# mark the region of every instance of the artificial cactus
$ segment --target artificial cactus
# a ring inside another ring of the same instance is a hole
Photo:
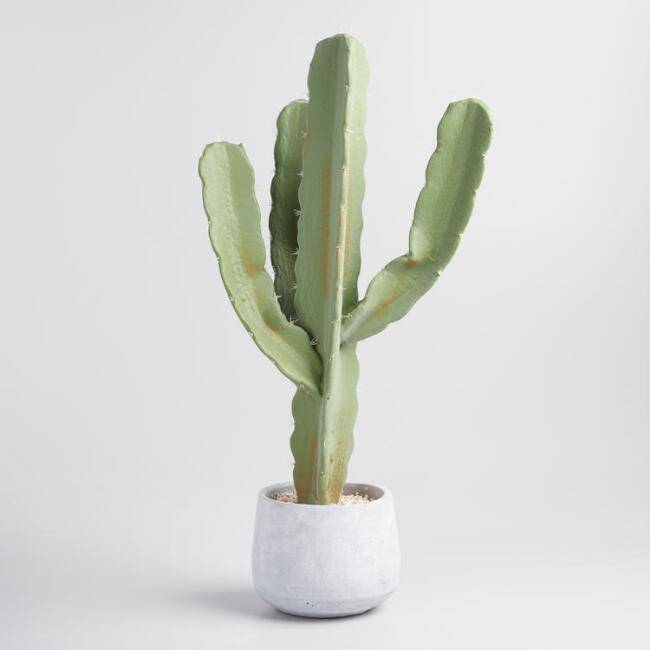
[[[223,141],[207,145],[199,165],[210,235],[226,289],[238,315],[262,351],[298,386],[292,407],[295,426],[290,445],[295,460],[294,480],[299,502],[317,504],[337,503],[344,482],[353,442],[353,429],[357,408],[356,389],[358,374],[356,343],[380,331],[403,316],[433,284],[454,253],[470,216],[475,193],[483,173],[483,159],[490,141],[491,125],[483,103],[470,99],[450,104],[438,127],[437,147],[426,169],[426,183],[419,196],[410,233],[408,253],[390,262],[371,282],[363,300],[358,301],[357,282],[360,266],[361,207],[364,191],[363,169],[366,153],[364,130],[368,70],[364,49],[356,39],[341,34],[318,42],[308,75],[309,100],[292,102],[279,114],[270,220],[271,252],[275,283],[265,269],[265,250],[260,228],[260,212],[255,198],[253,171],[243,148]]]

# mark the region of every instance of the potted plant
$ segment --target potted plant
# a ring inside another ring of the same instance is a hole
[[[360,266],[361,211],[364,189],[366,90],[369,69],[361,42],[347,35],[337,35],[317,43],[308,78],[309,101],[293,101],[280,112],[275,150],[275,175],[271,186],[270,247],[274,281],[265,269],[265,248],[260,228],[260,210],[254,194],[254,172],[242,146],[220,141],[206,146],[199,165],[210,237],[229,299],[254,342],[297,387],[292,406],[295,427],[290,441],[294,460],[293,482],[263,488],[259,494],[254,538],[253,577],[258,595],[284,612],[317,617],[350,615],[368,610],[386,598],[397,587],[400,562],[392,496],[386,487],[345,483],[357,408],[356,387],[359,373],[356,344],[404,316],[417,300],[433,285],[453,255],[469,219],[491,135],[490,116],[482,103],[472,98],[450,104],[437,129],[437,148],[427,166],[425,183],[416,204],[407,253],[393,260],[373,278],[362,301],[358,299],[357,282]],[[351,505],[338,505],[342,496]]]

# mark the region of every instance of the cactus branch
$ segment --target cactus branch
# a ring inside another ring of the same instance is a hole
[[[199,173],[202,181],[204,207],[208,218],[210,239],[218,260],[223,282],[236,312],[258,346],[288,378],[314,395],[320,394],[321,360],[309,343],[310,337],[298,326],[290,323],[282,312],[275,296],[273,282],[264,268],[266,254],[260,228],[260,213],[254,191],[254,172],[242,146],[224,142],[218,142],[206,146],[199,163]]]
[[[302,171],[302,154],[304,139],[302,134],[306,131],[307,103],[303,100],[297,100],[287,105],[281,112],[277,121],[277,135],[274,154],[275,162],[275,174],[271,185],[272,207],[269,219],[271,260],[275,270],[275,288],[281,308],[287,318],[297,318],[297,313],[294,306],[294,294],[290,288],[296,283],[295,266],[298,246],[297,239],[297,225],[301,210],[298,195]]]
[[[475,193],[483,175],[484,155],[490,143],[491,129],[488,111],[479,100],[469,99],[450,104],[438,127],[437,148],[427,166],[426,183],[419,196],[410,233],[408,253],[392,261],[373,278],[363,300],[351,310],[343,326],[342,340],[346,343],[353,343],[380,332],[391,323],[403,317],[420,297],[430,289],[457,249],[461,235],[467,225],[473,206]]]

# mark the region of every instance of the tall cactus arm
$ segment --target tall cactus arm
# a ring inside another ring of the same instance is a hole
[[[203,203],[208,218],[210,239],[218,259],[221,275],[233,307],[258,346],[288,378],[314,395],[319,395],[321,364],[319,356],[311,347],[307,333],[287,320],[275,298],[273,282],[264,268],[265,250],[260,229],[260,212],[254,192],[254,172],[243,147],[225,142],[218,142],[206,146],[199,163],[199,172],[203,187]]]
[[[299,191],[301,214],[298,224],[297,288],[295,302],[300,324],[312,334],[323,362],[322,399],[296,398],[294,402],[296,426],[292,440],[292,450],[296,461],[294,473],[299,501],[311,503],[336,503],[345,480],[356,412],[356,377],[358,370],[354,345],[342,350],[340,344],[342,314],[357,302],[357,284],[360,262],[361,205],[364,191],[363,168],[366,150],[363,132],[366,109],[367,64],[365,54],[359,42],[343,34],[319,42],[310,67],[308,83],[309,89],[308,127],[303,154],[303,176]]]
[[[298,246],[297,227],[300,210],[298,193],[302,172],[302,152],[307,126],[307,101],[297,100],[287,105],[281,112],[277,121],[277,135],[274,154],[275,162],[275,174],[271,185],[272,207],[269,219],[271,238],[270,250],[272,263],[275,273],[275,289],[280,306],[286,317],[294,321],[298,318],[294,305],[294,295],[296,287],[295,266]]]
[[[308,83],[309,91],[308,126],[303,155],[303,174],[299,195],[302,213],[298,225],[297,290],[295,300],[301,324],[317,338],[320,356],[332,354],[338,345],[338,324],[343,310],[356,302],[357,292],[356,287],[360,264],[361,205],[364,191],[363,166],[365,159],[365,141],[363,133],[366,109],[367,63],[363,49],[359,42],[345,35],[339,35],[318,42],[310,68]]]
[[[420,297],[434,284],[441,272],[454,255],[473,208],[475,193],[483,175],[484,155],[490,143],[491,125],[486,107],[479,100],[467,99],[449,105],[438,127],[437,147],[428,164],[426,172],[426,183],[419,196],[416,206],[414,219],[410,232],[408,253],[392,261],[372,279],[364,298],[344,319],[342,342],[353,343],[380,332],[391,323],[403,317]]]

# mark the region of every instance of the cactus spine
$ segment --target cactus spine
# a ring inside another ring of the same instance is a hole
[[[226,289],[238,315],[262,351],[298,386],[292,406],[295,427],[290,442],[295,461],[294,480],[300,503],[335,504],[343,487],[353,443],[353,429],[357,410],[356,389],[358,374],[356,343],[376,333],[403,316],[434,283],[455,252],[468,221],[483,170],[483,157],[489,145],[491,125],[483,103],[470,99],[450,104],[439,125],[437,147],[427,166],[426,182],[417,201],[407,253],[389,263],[372,281],[363,300],[358,301],[357,282],[360,266],[361,207],[364,191],[363,167],[366,154],[364,131],[368,69],[364,49],[356,39],[340,34],[318,43],[309,71],[309,102],[293,101],[279,114],[270,220],[271,252],[275,283],[264,270],[265,257],[252,168],[242,147],[219,141],[206,147],[199,165],[210,235]]]

